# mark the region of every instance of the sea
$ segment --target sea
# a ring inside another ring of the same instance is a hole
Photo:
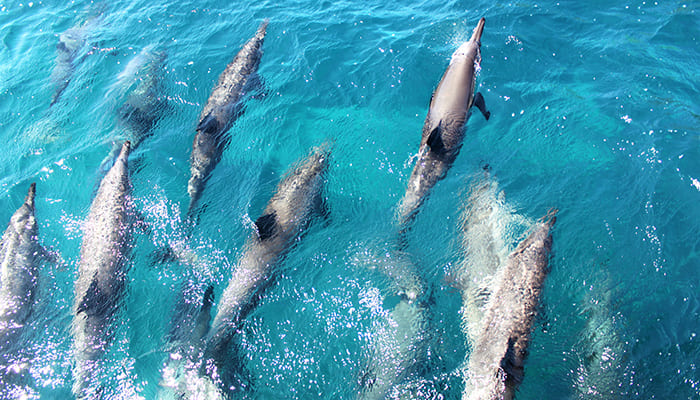
[[[366,372],[383,364],[409,366],[382,396],[389,398],[461,399],[472,347],[467,286],[491,280],[494,272],[485,266],[493,255],[507,256],[549,210],[558,209],[549,264],[516,399],[700,399],[700,29],[700,2],[693,0],[576,1],[558,0],[489,1],[262,0],[253,2],[169,0],[60,1],[0,0],[0,223],[7,223],[35,181],[38,241],[61,259],[42,263],[32,313],[13,354],[3,354],[4,372],[23,376],[0,389],[0,398],[71,399],[74,361],[71,331],[74,292],[85,222],[113,142],[126,137],[119,110],[144,76],[141,68],[147,54],[161,53],[159,99],[164,103],[159,116],[130,158],[133,204],[144,224],[134,231],[126,287],[103,368],[94,372],[100,399],[164,399],[164,366],[173,358],[171,338],[180,307],[199,307],[204,287],[214,286],[213,310],[245,250],[244,244],[281,179],[316,146],[327,141],[332,149],[321,195],[324,205],[272,269],[269,286],[260,291],[235,336],[239,385],[225,392],[232,399],[361,399],[371,378]],[[476,109],[468,120],[462,149],[446,176],[435,185],[399,246],[395,215],[417,157],[430,98],[457,47],[468,40],[481,17],[485,18],[476,86],[491,113],[488,121]],[[201,112],[221,72],[264,19],[270,19],[258,72],[260,86],[228,132],[231,139],[200,200],[198,223],[187,228],[190,152]],[[427,345],[400,349],[402,332],[390,309],[395,305],[394,281],[408,259],[426,288],[423,304],[428,319],[415,331]],[[78,47],[68,69],[60,70],[60,36],[73,28]],[[183,260],[158,256],[175,242],[195,255]],[[59,73],[65,73],[67,85],[51,107]],[[469,235],[470,228],[487,220],[489,235]]]

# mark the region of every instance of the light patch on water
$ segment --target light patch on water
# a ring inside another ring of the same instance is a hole
[[[694,178],[691,178],[691,182],[692,186],[696,188],[699,192],[700,190],[700,181]]]

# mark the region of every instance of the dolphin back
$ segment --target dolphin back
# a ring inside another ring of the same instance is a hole
[[[527,353],[532,329],[539,305],[540,296],[548,270],[548,260],[552,245],[551,230],[556,220],[557,210],[552,210],[537,223],[527,238],[523,240],[509,256],[507,261],[494,278],[493,291],[489,298],[481,325],[481,330],[471,352],[465,377],[464,400],[491,399],[512,399],[517,387],[523,379],[524,371],[524,363]]]

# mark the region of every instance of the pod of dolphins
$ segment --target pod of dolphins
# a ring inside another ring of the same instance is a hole
[[[220,298],[215,303],[212,286],[207,287],[189,330],[171,335],[182,354],[164,363],[162,385],[180,398],[226,398],[232,384],[225,379],[230,369],[237,370],[234,339],[244,319],[277,276],[277,267],[317,214],[325,214],[322,194],[330,164],[332,145],[328,142],[311,149],[307,156],[289,169],[254,225]],[[119,119],[126,132],[99,168],[104,172],[84,226],[72,311],[73,393],[77,398],[103,398],[98,366],[114,340],[116,323],[127,292],[129,262],[133,249],[132,232],[143,221],[132,202],[129,154],[148,137],[165,110],[158,73],[166,54],[153,52],[146,57],[146,72],[119,110]],[[405,251],[408,239],[406,235],[432,188],[444,177],[459,154],[473,106],[488,120],[490,115],[481,93],[476,92],[476,79],[481,60],[481,39],[486,19],[480,19],[470,39],[457,49],[432,96],[423,129],[416,162],[396,212],[397,249],[396,264],[388,276],[398,300],[389,313],[394,329],[389,333],[400,345],[392,350],[376,345],[358,382],[358,398],[380,399],[389,397],[425,355],[429,330],[426,285]],[[493,256],[485,269],[490,276],[475,288],[462,287],[465,307],[479,297],[475,312],[462,312],[468,320],[467,333],[471,349],[463,367],[463,399],[511,399],[523,377],[525,359],[547,271],[556,211],[552,210],[530,228],[528,236],[506,257]],[[199,116],[190,159],[188,223],[196,224],[199,202],[208,180],[231,139],[231,127],[245,109],[247,99],[260,89],[257,73],[268,24],[266,19],[222,72]],[[21,347],[21,333],[31,317],[39,276],[38,271],[43,262],[57,262],[59,257],[39,244],[35,207],[35,186],[32,182],[23,204],[13,215],[0,243],[0,356],[4,357]],[[91,28],[92,20],[60,34],[56,67],[51,77],[56,89],[50,105],[54,105],[69,84],[72,71],[84,51],[84,32]],[[470,221],[472,233],[465,241],[478,237],[474,229],[485,226],[483,221]],[[484,193],[494,181],[489,177],[474,193]],[[11,378],[11,370],[1,365],[2,383]],[[185,362],[198,366],[193,373],[182,369]],[[494,239],[481,235],[485,247]],[[464,243],[471,248],[478,243]],[[197,386],[187,380],[198,380]]]

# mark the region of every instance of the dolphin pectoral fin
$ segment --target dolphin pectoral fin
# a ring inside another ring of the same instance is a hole
[[[259,237],[261,241],[263,241],[271,237],[275,234],[276,216],[274,212],[262,215],[255,222]]]
[[[441,136],[441,131],[439,123],[430,133],[426,141],[426,143],[429,147],[431,151],[435,152],[439,152],[444,149],[444,145]]]
[[[483,96],[480,92],[477,92],[474,97],[473,105],[477,107],[483,115],[487,121],[490,117],[490,113],[486,108],[485,102]]]
[[[209,112],[198,124],[195,130],[199,131],[212,134],[217,132],[219,128],[219,124],[215,117]]]

